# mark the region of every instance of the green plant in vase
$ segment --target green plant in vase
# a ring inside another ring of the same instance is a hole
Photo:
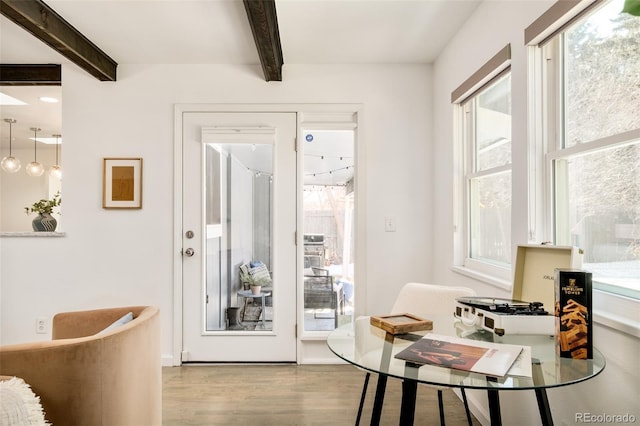
[[[59,190],[51,199],[42,199],[34,203],[30,206],[25,207],[25,214],[36,213],[39,215],[32,221],[33,230],[39,232],[54,232],[57,226],[57,220],[52,215],[55,208],[60,206],[62,201]]]
[[[264,277],[255,277],[251,275],[249,275],[246,280],[249,284],[251,290],[253,294],[259,294],[263,286],[268,286],[272,281]]]

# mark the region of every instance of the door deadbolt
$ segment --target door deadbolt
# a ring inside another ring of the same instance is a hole
[[[192,257],[193,256],[195,252],[193,248],[188,248],[184,251],[184,255],[188,257]]]
[[[188,230],[187,232],[186,230],[185,237],[188,239],[192,239],[194,236],[194,232],[192,230]]]

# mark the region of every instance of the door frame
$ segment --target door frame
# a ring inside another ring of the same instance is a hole
[[[182,365],[183,335],[183,312],[182,227],[183,217],[182,213],[183,183],[182,153],[183,117],[184,113],[241,113],[245,112],[260,113],[274,112],[297,113],[296,146],[300,144],[302,127],[317,126],[330,127],[344,125],[345,114],[353,114],[356,130],[360,129],[356,140],[355,155],[356,173],[355,186],[356,190],[355,207],[356,214],[354,219],[356,243],[365,241],[366,225],[366,179],[365,144],[361,142],[363,136],[360,125],[362,121],[362,104],[174,104],[174,180],[173,195],[174,199],[173,262],[173,318],[172,366]],[[314,363],[337,362],[337,358],[330,353],[324,342],[327,332],[323,335],[302,333],[302,324],[298,316],[298,330],[296,334],[297,364],[308,362]],[[364,243],[356,244],[355,269],[358,283],[354,309],[354,318],[366,311],[366,247]],[[302,273],[303,256],[302,232],[296,232],[296,247],[297,276]],[[303,183],[303,171],[299,166],[296,172],[298,179],[296,187],[296,194],[301,194]],[[296,229],[300,230],[302,215],[301,199],[297,199]],[[296,149],[297,164],[302,164],[302,150]],[[302,295],[298,293],[297,302],[299,312]]]

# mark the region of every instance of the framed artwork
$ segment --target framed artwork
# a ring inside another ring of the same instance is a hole
[[[103,208],[108,209],[142,209],[142,158],[103,158]]]

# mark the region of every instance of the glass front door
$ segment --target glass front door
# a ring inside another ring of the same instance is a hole
[[[183,293],[183,361],[296,361],[295,317],[296,313],[295,254],[296,157],[295,153],[296,113],[190,113],[183,116],[183,220],[184,224]]]

